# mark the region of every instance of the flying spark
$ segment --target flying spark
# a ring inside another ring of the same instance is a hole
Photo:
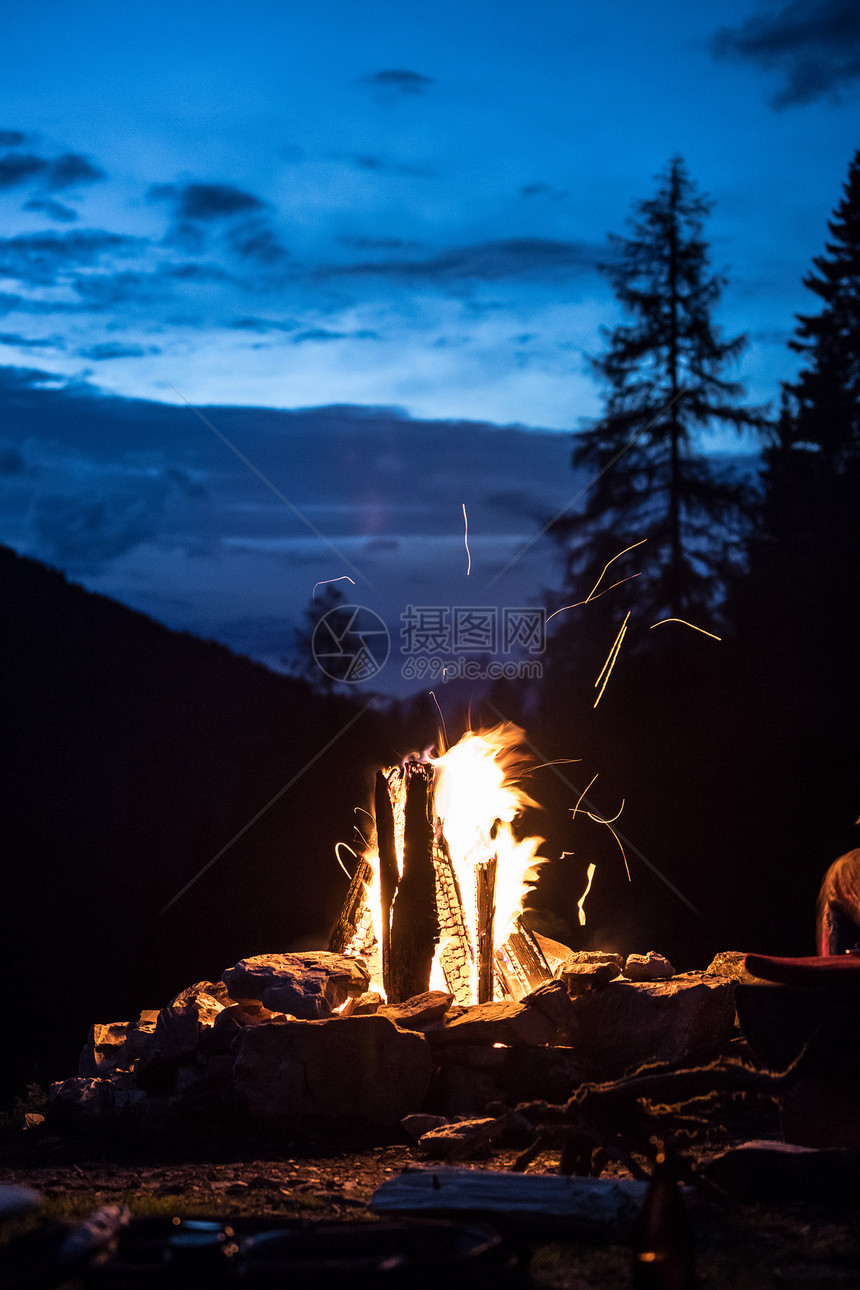
[[[317,587],[344,580],[348,581],[353,585],[355,585],[355,581],[347,575],[345,575],[338,577],[319,581],[315,583],[312,592],[312,600],[315,600],[315,592]]]
[[[463,503],[462,506],[465,527],[464,540],[468,561],[467,565],[466,576],[469,576],[471,567],[471,558],[468,541],[468,518],[465,503]]]
[[[669,617],[652,624],[651,629],[664,623],[671,622],[677,622],[687,626],[698,632],[721,642],[721,637],[714,634],[683,619],[673,617]]]
[[[621,628],[603,666],[595,682],[595,689],[603,679],[603,683],[598,694],[593,707],[596,708],[601,699],[618,656],[620,648],[627,630],[627,625],[632,611],[628,611]]]
[[[586,917],[584,907],[585,901],[591,889],[593,879],[596,869],[596,864],[590,863],[587,869],[587,885],[582,895],[577,904],[579,922],[580,926],[585,926],[586,922]]]

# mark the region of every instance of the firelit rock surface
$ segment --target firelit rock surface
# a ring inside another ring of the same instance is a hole
[[[78,1067],[78,1076],[92,1078],[99,1077],[116,1066],[126,1045],[131,1026],[129,1022],[94,1023],[89,1032],[87,1040],[81,1051]]]
[[[420,1034],[399,1030],[389,1019],[377,1015],[278,1025],[270,1023],[245,1028],[236,1040],[234,1077],[237,1093],[251,1114],[265,1120],[294,1124],[312,1119],[330,1122],[349,1121],[388,1127],[398,1126],[404,1115],[420,1110],[429,1086],[432,1064],[429,1046]]]
[[[157,1052],[161,1058],[176,1058],[196,1053],[203,1032],[214,1025],[215,1020],[224,1009],[225,1004],[209,992],[214,983],[202,982],[180,993],[169,1005],[161,1010],[150,1042],[147,1046],[147,1052]]]
[[[523,1002],[506,1001],[481,1004],[470,1008],[441,1029],[427,1031],[427,1037],[434,1048],[451,1044],[492,1046],[497,1043],[508,1045],[541,1045],[553,1042],[557,1032],[556,1024],[541,1012]]]
[[[292,954],[266,954],[241,960],[222,974],[222,980],[232,999],[239,1000],[251,999],[260,1000],[267,1008],[305,1020],[326,1019],[350,997],[360,997],[368,988],[371,979],[363,960],[323,951],[314,951]]]
[[[576,1054],[591,1063],[603,1078],[614,1078],[647,1062],[676,1062],[692,1057],[705,1060],[717,1055],[732,1036],[735,1012],[732,982],[697,973],[679,976],[666,981],[642,982],[614,981],[601,990],[580,996],[573,1000],[577,1017],[570,1030],[572,1046]]]
[[[632,954],[628,956],[623,971],[626,978],[632,981],[647,981],[671,978],[674,974],[674,968],[665,957],[653,950],[644,955]]]
[[[569,994],[574,995],[584,994],[601,988],[619,976],[623,962],[621,955],[596,952],[577,952],[556,969],[556,977],[566,985]]]
[[[442,1019],[453,1003],[454,995],[440,991],[430,991],[423,994],[415,996],[398,1005],[386,1005],[379,1008],[379,1014],[387,1017],[397,1025],[405,1029],[418,1030],[431,1023]]]
[[[745,984],[760,984],[760,979],[751,974],[745,967],[746,952],[740,951],[726,951],[717,954],[705,970],[706,973]]]

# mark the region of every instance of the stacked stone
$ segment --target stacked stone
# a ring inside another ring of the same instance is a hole
[[[163,1010],[143,1012],[135,1022],[94,1024],[81,1056],[78,1077],[51,1086],[52,1111],[87,1115],[121,1111],[146,1116],[148,1108],[202,1109],[220,1098],[242,1116],[290,1127],[329,1123],[394,1127],[412,1112],[448,1117],[484,1114],[488,1105],[512,1107],[525,1100],[564,1101],[583,1080],[612,1079],[648,1061],[678,1062],[716,1057],[731,1038],[734,1023],[733,980],[704,972],[667,977],[672,969],[660,955],[632,956],[623,967],[619,956],[570,956],[558,964],[555,975],[521,1000],[462,1006],[448,992],[430,991],[398,1005],[381,1004],[362,959],[326,952],[248,957],[225,971],[218,982],[199,982],[178,994]]]

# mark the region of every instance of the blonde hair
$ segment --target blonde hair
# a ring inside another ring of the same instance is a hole
[[[855,940],[860,941],[860,848],[845,854],[832,863],[824,876],[818,898],[816,912],[816,945],[819,956],[843,952],[847,947],[842,941],[851,928],[855,935]]]

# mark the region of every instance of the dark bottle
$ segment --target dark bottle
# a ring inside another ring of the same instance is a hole
[[[656,1157],[650,1183],[633,1231],[633,1290],[691,1290],[695,1283],[695,1256],[692,1227],[679,1184],[676,1158],[672,1150],[661,1142],[656,1144]]]

